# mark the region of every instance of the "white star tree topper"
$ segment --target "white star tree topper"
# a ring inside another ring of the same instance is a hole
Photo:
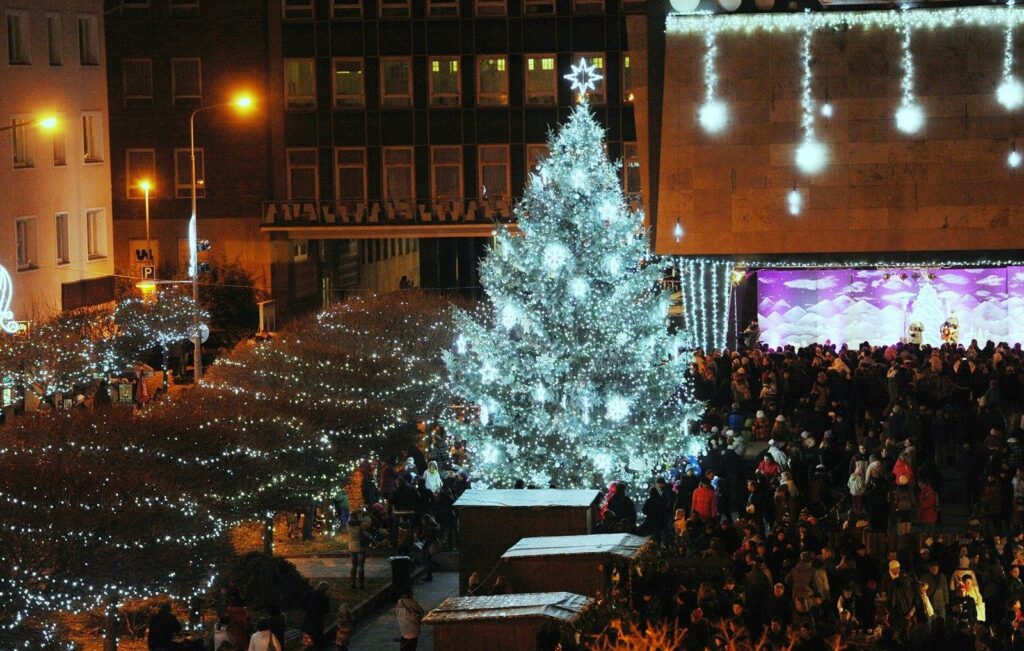
[[[581,96],[585,97],[587,93],[596,89],[598,82],[602,80],[603,76],[596,71],[596,67],[593,63],[588,64],[585,57],[581,57],[579,65],[571,65],[571,73],[564,75],[565,79],[571,82],[571,90],[580,92]]]

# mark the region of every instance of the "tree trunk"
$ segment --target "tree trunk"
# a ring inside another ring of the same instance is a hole
[[[313,539],[313,529],[316,513],[316,503],[314,499],[310,498],[306,506],[306,512],[303,524],[302,534],[302,538],[305,542]]]
[[[274,522],[274,514],[269,514],[264,520],[263,545],[263,553],[269,556],[273,554]]]
[[[105,617],[103,651],[117,651],[118,645],[119,612],[117,606],[116,595],[110,594],[104,603]]]

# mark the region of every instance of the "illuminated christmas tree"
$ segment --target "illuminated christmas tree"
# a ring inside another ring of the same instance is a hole
[[[453,393],[479,409],[479,417],[450,423],[454,435],[467,440],[474,476],[493,485],[509,485],[516,477],[540,486],[593,487],[617,478],[642,483],[678,456],[699,450],[699,442],[687,433],[688,422],[700,412],[683,380],[688,361],[668,329],[668,294],[660,289],[663,270],[650,253],[642,212],[629,210],[619,183],[618,166],[609,162],[604,150],[604,133],[583,101],[549,144],[551,154],[532,172],[524,198],[516,211],[520,234],[498,228],[493,247],[481,265],[481,279],[491,303],[477,316],[458,311],[456,347],[445,355]],[[592,68],[581,61],[574,86],[586,92]]]

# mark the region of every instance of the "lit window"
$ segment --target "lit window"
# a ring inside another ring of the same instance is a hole
[[[27,11],[7,11],[6,16],[6,23],[8,55],[8,62],[12,65],[26,65],[30,63],[30,46],[29,15]]]
[[[63,41],[60,15],[56,13],[46,13],[48,56],[49,65],[54,66],[61,66],[63,63]]]
[[[17,266],[18,272],[38,268],[37,243],[37,219],[32,217],[16,219],[16,236]]]
[[[336,153],[335,186],[337,190],[337,200],[342,202],[351,210],[355,210],[358,204],[366,202],[367,189],[366,150],[362,148],[337,148]]]
[[[458,0],[429,0],[428,7],[428,15],[432,17],[457,17],[459,14],[459,4]]]
[[[574,12],[578,14],[598,14],[603,13],[605,9],[604,0],[573,0]]]
[[[313,0],[282,0],[282,14],[284,19],[291,20],[311,20],[313,17]]]
[[[32,154],[31,137],[31,129],[34,123],[32,118],[28,116],[13,116],[11,123],[11,133],[13,158],[12,160],[14,169],[19,169],[30,168],[34,166],[34,162]]]
[[[479,145],[478,150],[478,158],[480,190],[480,197],[493,199],[508,198],[510,185],[509,172],[509,145]]]
[[[606,100],[605,88],[606,74],[604,61],[605,57],[603,53],[575,53],[572,58],[573,64],[578,64],[581,58],[585,58],[588,64],[594,66],[595,70],[602,78],[595,83],[595,88],[587,93],[588,102],[593,105],[604,104]],[[574,101],[578,102],[580,98],[578,92],[574,94]]]
[[[332,18],[358,18],[362,16],[363,11],[362,0],[333,0],[332,5]]]
[[[359,58],[334,59],[334,79],[335,107],[342,108],[359,108],[365,105],[364,79],[363,72],[363,60]]]
[[[622,58],[622,93],[623,101],[629,103],[634,102],[633,84],[631,58],[629,54],[624,54]]]
[[[384,167],[384,200],[411,200],[414,196],[414,182],[413,151],[412,147],[385,147],[383,151]]]
[[[139,186],[140,181],[147,180],[155,184],[156,176],[155,149],[127,149],[126,154],[126,188],[127,198],[132,199],[144,198],[145,193]]]
[[[315,108],[316,103],[315,92],[315,59],[286,59],[284,64],[285,68],[285,89],[286,109],[308,109]]]
[[[505,16],[507,12],[506,0],[475,0],[475,7],[476,15],[481,17],[492,16]]]
[[[525,60],[525,76],[526,104],[534,106],[551,106],[557,104],[557,82],[555,60],[554,55],[526,55]]]
[[[624,193],[627,195],[639,195],[641,192],[640,161],[638,153],[637,143],[623,143],[623,162],[622,169]]]
[[[378,0],[379,4],[379,12],[381,18],[408,18],[411,14],[410,0]]]
[[[102,119],[102,114],[98,112],[87,112],[82,114],[83,142],[83,159],[85,163],[101,163],[104,159],[104,139]]]
[[[411,96],[412,90],[411,67],[411,59],[406,57],[381,58],[381,105],[387,107],[410,107],[412,103]]]
[[[458,57],[432,57],[429,61],[429,80],[430,102],[432,106],[459,106],[461,102],[461,90],[460,63]]]
[[[79,45],[80,63],[84,66],[95,66],[99,65],[99,32],[97,17],[89,14],[78,18]]]
[[[175,153],[175,197],[180,198],[191,198],[191,163],[190,148],[176,148]],[[196,157],[196,198],[202,198],[206,197],[205,170],[205,160],[204,149],[198,147],[195,151]]]
[[[319,200],[319,187],[317,150],[313,148],[293,148],[287,150],[287,185],[288,199],[311,200]]]
[[[524,13],[528,16],[535,16],[552,15],[556,13],[556,5],[554,0],[524,0]]]
[[[458,146],[435,146],[431,148],[432,196],[435,200],[444,200],[459,199],[463,196],[462,187],[462,148]]]
[[[201,58],[175,58],[171,60],[172,74],[172,96],[174,100],[181,100],[202,99],[202,71]]]
[[[126,59],[122,61],[123,69],[124,100],[136,99],[152,99],[153,91],[152,65],[150,59]]]
[[[508,75],[507,56],[482,56],[478,58],[478,72],[477,103],[482,106],[508,106]]]
[[[87,240],[87,249],[89,260],[104,258],[106,257],[107,245],[107,234],[105,211],[101,209],[86,210]]]
[[[58,265],[67,264],[70,262],[69,228],[69,217],[68,213],[56,213],[55,218],[56,250],[56,261]]]

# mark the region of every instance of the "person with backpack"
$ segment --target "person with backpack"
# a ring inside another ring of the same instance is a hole
[[[412,588],[407,586],[403,589],[401,597],[396,606],[396,613],[400,631],[400,651],[415,651],[421,631],[421,622],[426,610],[413,598]]]

